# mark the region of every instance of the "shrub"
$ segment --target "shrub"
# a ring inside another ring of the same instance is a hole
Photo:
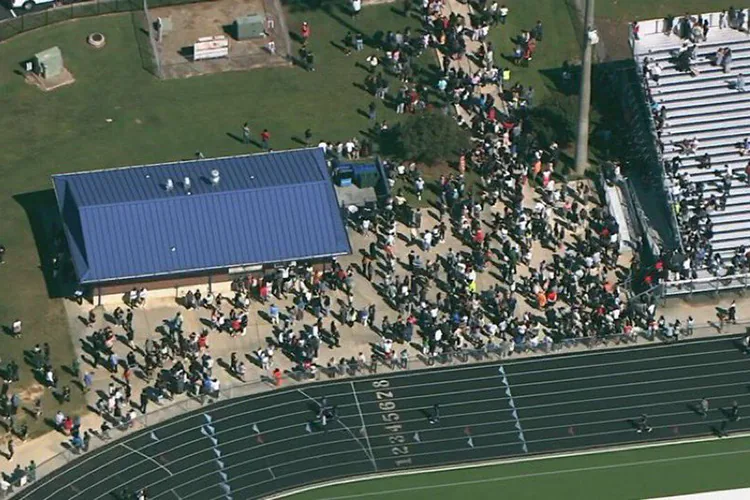
[[[409,117],[393,129],[395,142],[399,156],[410,160],[424,163],[430,165],[454,159],[463,151],[471,147],[470,133],[459,126],[454,118],[440,111],[432,110],[417,113]]]

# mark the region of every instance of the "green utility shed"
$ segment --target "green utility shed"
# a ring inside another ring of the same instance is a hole
[[[249,15],[238,18],[234,21],[234,32],[236,40],[244,40],[263,37],[265,30],[265,16],[260,14],[249,14]]]
[[[33,62],[33,68],[35,73],[46,79],[54,77],[59,75],[63,72],[64,68],[63,60],[61,52],[59,48],[56,46],[35,54]]]

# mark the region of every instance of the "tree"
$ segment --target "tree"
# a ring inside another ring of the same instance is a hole
[[[404,158],[428,164],[432,164],[456,158],[461,152],[471,147],[470,133],[460,127],[454,118],[440,111],[433,110],[416,113],[410,116],[395,128],[395,140],[398,147],[398,154]]]

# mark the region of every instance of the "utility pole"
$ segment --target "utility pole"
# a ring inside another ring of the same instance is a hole
[[[579,108],[577,138],[575,160],[576,174],[583,175],[588,165],[589,139],[589,123],[591,92],[591,75],[593,46],[598,40],[594,40],[597,36],[593,29],[595,0],[586,0],[586,6],[584,22],[582,66],[579,97]]]

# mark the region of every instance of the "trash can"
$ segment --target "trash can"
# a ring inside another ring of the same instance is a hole
[[[352,184],[354,175],[354,169],[349,165],[344,165],[337,167],[335,173],[335,179],[337,184],[342,187],[349,186]]]

